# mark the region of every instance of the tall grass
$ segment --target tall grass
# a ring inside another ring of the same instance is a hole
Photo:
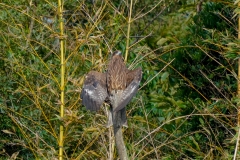
[[[232,159],[237,135],[235,130],[236,124],[237,99],[231,98],[208,97],[196,83],[179,71],[174,64],[177,58],[171,63],[177,50],[183,48],[187,53],[189,48],[197,48],[211,60],[217,60],[207,55],[210,49],[205,46],[197,45],[179,46],[181,38],[187,35],[187,29],[182,29],[189,24],[189,19],[184,19],[185,14],[173,15],[171,20],[167,19],[166,8],[175,9],[174,4],[160,1],[147,1],[141,2],[132,0],[128,3],[124,1],[104,1],[81,1],[77,2],[67,1],[63,3],[63,22],[59,16],[60,11],[56,2],[48,1],[35,2],[3,1],[0,5],[0,26],[1,52],[0,59],[1,75],[0,112],[1,118],[0,131],[0,157],[11,159],[55,159],[61,156],[65,159],[117,159],[117,154],[115,150],[111,131],[105,128],[106,121],[105,108],[95,114],[88,112],[81,104],[80,93],[85,74],[92,70],[104,72],[108,63],[110,51],[118,49],[125,52],[125,60],[130,69],[140,66],[143,68],[143,81],[138,95],[127,108],[129,128],[124,129],[123,133],[128,153],[130,159]],[[189,86],[192,92],[197,93],[197,98],[186,98],[184,93],[178,93],[182,86]],[[235,76],[234,65],[219,62],[217,66],[225,68],[232,72],[227,72],[231,78]],[[220,84],[215,84],[203,70],[201,76],[220,92],[223,90]],[[171,33],[178,34],[179,37],[166,37]],[[153,41],[157,41],[154,47],[150,47]],[[181,25],[176,23],[176,19],[181,21]],[[66,24],[63,31],[62,24]],[[208,44],[214,44],[208,40]],[[212,36],[216,33],[212,31]],[[58,150],[63,145],[62,150]]]

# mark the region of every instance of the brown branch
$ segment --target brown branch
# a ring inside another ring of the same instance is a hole
[[[121,126],[122,126],[122,120],[121,116],[122,117],[121,113],[123,112],[119,111],[116,111],[118,112],[113,112],[113,125],[115,140],[116,147],[120,158],[120,160],[127,160],[128,158],[126,149],[123,138]]]

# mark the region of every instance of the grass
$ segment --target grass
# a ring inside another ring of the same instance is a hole
[[[125,60],[131,69],[141,65],[144,71],[142,84],[138,96],[127,106],[127,112],[130,126],[123,131],[128,153],[132,159],[232,159],[237,139],[236,118],[236,108],[238,100],[234,99],[214,97],[210,99],[197,87],[196,83],[175,68],[171,60],[163,57],[170,54],[179,49],[197,48],[206,54],[212,61],[217,61],[214,57],[208,55],[208,50],[203,46],[180,46],[176,43],[165,44],[156,49],[148,47],[148,38],[153,38],[152,33],[148,33],[140,38],[135,38],[131,36],[141,33],[141,29],[151,25],[141,22],[145,19],[153,16],[157,10],[166,11],[162,1],[155,3],[146,1],[147,5],[143,7],[136,1],[131,0],[130,3],[110,1],[98,1],[93,4],[89,1],[75,2],[64,2],[65,36],[60,35],[58,25],[61,21],[57,20],[57,6],[54,2],[48,1],[29,4],[24,2],[1,2],[0,22],[1,28],[0,37],[2,41],[1,46],[0,66],[2,70],[1,85],[0,114],[4,116],[4,121],[0,125],[1,135],[0,157],[6,159],[58,159],[59,126],[64,127],[63,136],[64,145],[63,154],[64,159],[116,159],[118,155],[115,150],[112,131],[105,128],[106,120],[106,111],[104,107],[97,113],[89,113],[82,105],[79,97],[85,74],[91,70],[104,71],[108,63],[110,51],[118,49],[125,52]],[[198,93],[199,97],[181,99],[178,92],[183,84]],[[209,79],[203,71],[202,76],[221,94],[222,88]],[[227,66],[218,61],[218,65],[229,71],[231,76],[235,76],[234,66]],[[61,72],[61,64],[66,64],[65,73]],[[63,108],[59,110],[61,103],[63,106],[63,99],[65,107],[63,116]],[[178,83],[175,78],[177,74],[182,80]],[[65,59],[60,58],[64,57],[60,53],[59,48],[65,53]],[[64,85],[65,95],[60,96]],[[50,23],[44,17],[54,19]],[[62,45],[61,38],[65,39],[66,43]],[[175,80],[175,85],[171,82]]]

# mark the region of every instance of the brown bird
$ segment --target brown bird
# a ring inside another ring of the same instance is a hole
[[[123,125],[127,126],[126,110],[126,106],[137,93],[142,76],[142,72],[141,68],[133,70],[128,70],[124,63],[123,58],[120,51],[115,51],[112,56],[108,65],[107,72],[105,73],[101,73],[94,71],[90,71],[86,76],[83,87],[80,97],[82,98],[82,102],[85,107],[89,110],[94,111],[98,111],[103,103],[104,101],[110,104],[111,107],[110,110],[109,118],[107,126],[111,126],[114,122],[121,126]]]

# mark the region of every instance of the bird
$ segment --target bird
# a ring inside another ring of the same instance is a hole
[[[134,70],[129,70],[124,62],[121,51],[117,51],[113,52],[110,59],[107,69],[106,73],[103,73],[95,71],[91,71],[86,75],[80,96],[82,100],[82,104],[86,107],[86,109],[95,112],[99,110],[104,102],[108,103],[110,106],[110,110],[108,116],[107,128],[111,126],[115,123],[117,123],[118,127],[125,126],[127,127],[127,123],[126,108],[127,105],[136,94],[138,90],[142,76],[142,69],[138,68]]]

